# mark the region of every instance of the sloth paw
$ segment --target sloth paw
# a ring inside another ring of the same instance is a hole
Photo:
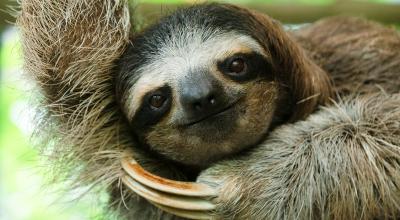
[[[209,185],[203,183],[185,182],[169,180],[152,174],[143,169],[133,158],[122,160],[122,167],[125,173],[122,179],[124,184],[137,194],[143,197],[159,208],[165,211],[176,215],[182,217],[193,219],[213,219],[213,212],[217,206],[213,203],[213,199],[218,195],[216,188]]]
[[[248,197],[252,197],[254,189],[251,187],[250,178],[246,178],[244,166],[245,168],[246,163],[242,164],[241,161],[225,161],[220,163],[215,164],[202,172],[198,177],[196,182],[198,183],[207,185],[217,190],[218,195],[212,200],[215,206],[213,213],[215,219],[249,219],[248,213],[246,213],[246,209],[252,205],[249,202],[253,200]],[[251,219],[261,219],[263,218],[249,218]]]

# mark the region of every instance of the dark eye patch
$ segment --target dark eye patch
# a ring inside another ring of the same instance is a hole
[[[131,121],[131,125],[136,129],[145,129],[159,122],[169,111],[171,107],[172,99],[172,90],[169,86],[165,85],[165,86],[159,88],[148,93],[142,97],[141,104],[140,108],[138,109],[136,113],[133,117]],[[154,108],[149,101],[153,96],[161,96],[165,98],[164,103],[158,108]]]
[[[225,60],[217,62],[217,67],[220,72],[226,75],[230,78],[236,81],[240,82],[244,82],[253,79],[260,76],[263,77],[273,78],[272,71],[272,64],[265,57],[260,54],[256,53],[239,53],[225,59]],[[244,71],[239,74],[235,73],[232,69],[232,64],[238,60],[240,60],[244,62],[245,67]]]

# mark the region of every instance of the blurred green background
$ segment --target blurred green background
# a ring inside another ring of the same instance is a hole
[[[30,137],[34,126],[32,118],[33,113],[32,104],[35,95],[30,91],[32,87],[30,80],[23,76],[20,44],[18,40],[18,30],[6,21],[12,21],[12,17],[4,13],[8,1],[0,0],[0,220],[11,220],[82,219],[100,219],[104,218],[101,208],[92,204],[99,200],[100,195],[89,195],[80,199],[76,199],[80,192],[62,192],[62,186],[47,187],[43,186],[48,177],[40,167],[38,152],[32,146]],[[310,22],[329,15],[340,14],[360,15],[392,25],[400,25],[400,0],[369,0],[359,1],[329,0],[236,0],[224,2],[243,4],[265,12],[286,23],[301,23]],[[190,4],[196,1],[171,0],[167,1],[157,0],[142,0],[139,5],[138,10],[143,12],[144,16],[148,15],[154,17],[153,15],[166,10],[173,10],[177,5]],[[103,201],[104,196],[100,196]]]

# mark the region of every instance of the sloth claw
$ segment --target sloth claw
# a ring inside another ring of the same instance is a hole
[[[145,198],[154,203],[159,204],[162,206],[172,207],[172,208],[188,210],[197,211],[210,211],[214,209],[215,205],[211,202],[201,198],[192,197],[188,197],[170,194],[158,191],[148,187],[136,181],[128,176],[126,176],[121,179],[127,186],[139,195]]]
[[[217,191],[208,186],[203,184],[186,182],[175,181],[156,176],[146,171],[133,159],[126,159],[122,161],[122,167],[126,174],[122,179],[123,183],[136,193],[145,198],[159,208],[167,212],[183,217],[195,219],[211,219],[212,215],[209,213],[215,209],[215,205],[211,201],[212,198],[217,196]]]
[[[217,196],[217,191],[208,186],[203,184],[187,182],[177,181],[166,179],[152,174],[143,169],[134,159],[127,160],[126,159],[122,161],[122,166],[126,173],[134,179],[142,184],[154,189],[168,193],[186,196],[207,197],[213,197]]]
[[[178,216],[190,219],[205,220],[209,220],[213,218],[213,216],[207,211],[197,211],[187,210],[177,209],[165,206],[164,206],[151,202],[154,205],[160,209],[164,211],[175,215]]]

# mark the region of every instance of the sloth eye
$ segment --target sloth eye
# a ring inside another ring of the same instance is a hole
[[[265,59],[262,55],[254,52],[250,53],[238,53],[234,55],[223,60],[217,62],[217,67],[220,72],[229,78],[237,82],[243,82],[257,78],[259,76],[267,76],[271,75],[270,67],[269,61]]]
[[[161,95],[157,95],[159,94],[155,95],[152,95],[149,100],[149,102],[150,106],[157,109],[162,107],[163,105],[166,101],[166,97]]]
[[[171,87],[167,85],[164,85],[149,92],[143,96],[139,107],[134,114],[130,120],[131,125],[136,128],[141,129],[157,124],[166,114],[171,109],[172,99],[172,91]]]
[[[219,64],[219,69],[225,74],[233,79],[238,81],[243,80],[249,78],[249,69],[248,62],[252,62],[244,55],[240,55],[240,54],[229,58],[220,63]]]
[[[232,73],[239,74],[245,71],[246,67],[247,67],[245,61],[241,58],[236,58],[234,59],[233,59],[229,65],[229,71]]]

